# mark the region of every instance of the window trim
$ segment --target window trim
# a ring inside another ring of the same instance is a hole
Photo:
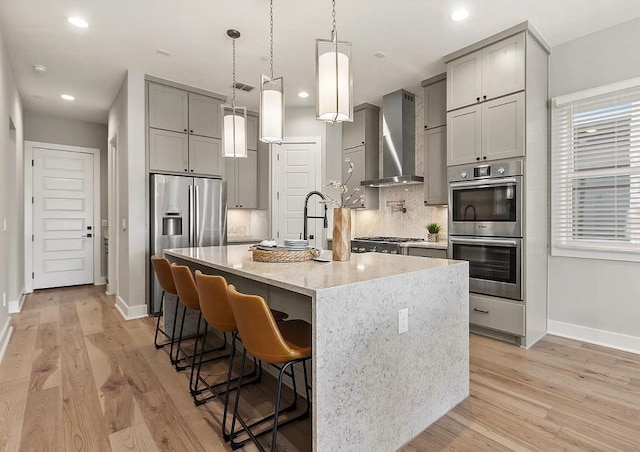
[[[550,251],[552,256],[634,262],[640,262],[640,250],[620,249],[615,243],[609,244],[595,243],[590,245],[580,242],[572,241],[561,243],[556,229],[557,215],[556,199],[560,194],[559,180],[555,176],[556,155],[555,140],[553,134],[556,123],[556,116],[558,109],[572,102],[576,102],[598,96],[605,95],[628,89],[640,88],[640,77],[629,79],[556,97],[551,100],[551,130],[550,163],[551,171],[549,176],[551,205]]]

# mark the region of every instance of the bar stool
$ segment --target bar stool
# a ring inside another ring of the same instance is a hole
[[[156,256],[152,256],[151,261],[157,278],[162,290],[160,305],[160,314],[158,317],[155,331],[154,344],[157,350],[167,345],[171,344],[170,359],[173,355],[173,346],[176,341],[175,336],[178,308],[179,302],[176,300],[174,316],[173,329],[171,336],[168,335],[165,330],[159,327],[161,318],[164,317],[163,306],[166,293],[177,296],[177,292],[171,271],[169,261],[165,258],[161,258]],[[160,332],[168,340],[163,343],[158,344],[158,335]]]
[[[180,302],[183,304],[183,310],[180,330],[177,343],[177,347],[175,359],[177,363],[180,353],[184,354],[184,358],[189,364],[185,366],[180,366],[176,363],[176,370],[180,371],[190,367],[190,392],[194,396],[193,380],[196,364],[195,360],[198,353],[198,343],[200,335],[202,316],[198,292],[193,275],[189,267],[171,263],[171,270]],[[187,308],[198,312],[198,319],[193,354],[189,355],[182,347],[184,324]],[[204,354],[225,349],[227,345],[227,337],[224,333],[224,342],[221,346],[208,350]],[[206,362],[228,357],[230,355],[219,355],[203,362]]]
[[[206,275],[196,269],[195,277],[200,303],[201,311],[205,322],[210,326],[223,333],[232,333],[231,351],[226,380],[213,384],[208,383],[201,375],[203,355],[201,352],[195,379],[194,394],[194,401],[196,405],[200,405],[214,398],[220,400],[224,405],[222,424],[222,430],[225,441],[229,441],[230,435],[226,430],[226,423],[228,412],[229,393],[237,388],[231,388],[231,383],[238,380],[232,377],[233,361],[236,349],[236,341],[240,340],[234,315],[229,302],[227,292],[227,282],[224,277],[217,275]],[[254,371],[244,377],[247,378],[257,376],[256,380],[246,381],[244,385],[255,383],[260,380],[262,373],[262,367],[258,365],[256,358],[254,357]],[[201,399],[197,399],[200,381],[211,392],[211,396]],[[272,309],[271,313],[277,322],[287,318],[289,314]],[[207,330],[204,331],[203,351],[207,336]],[[227,386],[222,393],[217,390],[223,386]]]
[[[266,450],[258,442],[259,437],[272,432],[271,452],[275,452],[278,428],[294,421],[308,417],[310,412],[310,392],[306,364],[311,357],[311,347],[312,337],[310,324],[302,320],[287,320],[276,323],[264,299],[259,296],[239,293],[231,284],[228,288],[228,296],[244,347],[231,428],[231,446],[234,450],[244,446],[250,440],[262,451]],[[247,352],[263,362],[279,367],[279,374],[274,414],[254,422],[248,425],[238,412],[243,375]],[[305,412],[279,423],[279,415],[283,412],[295,409],[298,397],[296,383],[292,366],[296,363],[302,363],[307,401]],[[291,377],[293,385],[294,400],[288,408],[280,409],[283,379],[285,374]],[[274,426],[256,435],[250,430],[272,418]],[[235,442],[234,438],[244,432],[250,437],[242,442]],[[242,425],[243,430],[235,431],[236,419]]]

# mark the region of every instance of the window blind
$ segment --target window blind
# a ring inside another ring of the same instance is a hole
[[[582,252],[584,257],[605,257],[617,253],[640,253],[640,79],[633,83],[627,82],[554,99],[552,113],[552,255],[577,255],[571,251]]]

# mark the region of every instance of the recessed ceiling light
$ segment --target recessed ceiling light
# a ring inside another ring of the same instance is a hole
[[[461,21],[465,19],[469,16],[469,11],[463,8],[461,8],[456,10],[451,14],[451,19],[454,21]]]
[[[76,16],[71,16],[67,18],[68,22],[77,27],[82,28],[88,28],[89,26],[88,22],[84,19],[80,17]]]
[[[374,53],[374,57],[375,56],[380,59],[387,57],[387,54],[381,51],[377,51],[379,52]]]
[[[299,97],[303,98],[307,98],[309,97],[309,93],[305,91],[300,91],[298,94]]]
[[[75,97],[71,95],[67,94],[62,94],[60,97],[65,100],[68,101],[74,101],[75,99]]]
[[[47,72],[47,67],[44,66],[39,64],[34,64],[33,67],[34,72],[38,73],[39,74],[43,74]]]

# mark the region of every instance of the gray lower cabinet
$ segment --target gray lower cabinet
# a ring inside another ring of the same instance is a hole
[[[189,93],[183,90],[156,83],[148,83],[148,126],[152,128],[160,129],[177,132],[188,132],[189,116]]]
[[[410,256],[416,256],[432,258],[436,258],[447,259],[447,250],[441,249],[437,249],[418,247],[409,247],[407,254]]]
[[[257,175],[258,167],[258,152],[253,150],[248,150],[247,158],[224,158],[225,174],[225,179],[227,183],[227,207],[233,209],[237,208],[248,209],[258,209]]]
[[[425,167],[424,176],[424,203],[428,205],[441,205],[448,204],[447,165],[447,127],[439,127],[434,129],[427,129],[425,132],[425,150],[424,163]]]
[[[469,301],[469,319],[471,324],[494,330],[506,332],[519,336],[524,336],[525,332],[525,306],[521,303],[495,299],[474,294],[470,294]]]
[[[189,172],[189,135],[184,133],[180,133],[157,129],[149,129],[149,167],[151,171]]]
[[[213,138],[189,135],[189,172],[205,175],[213,175],[222,176],[224,173],[224,169],[221,145],[221,140],[217,138]]]
[[[194,93],[188,93],[189,107],[189,133],[201,136],[213,138],[221,138],[221,109],[222,101],[214,98]]]

